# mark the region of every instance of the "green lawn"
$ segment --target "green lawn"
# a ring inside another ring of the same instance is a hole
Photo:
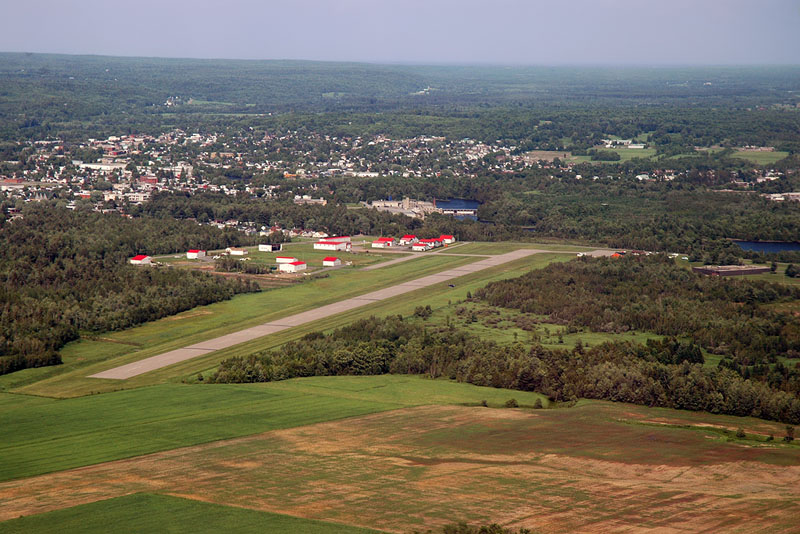
[[[591,247],[576,245],[554,244],[518,242],[471,242],[464,244],[458,244],[445,248],[439,249],[435,254],[466,254],[499,255],[521,249],[537,249],[558,252],[576,252],[593,250],[598,247]]]
[[[366,534],[378,531],[288,516],[190,500],[171,496],[139,493],[12,520],[0,523],[0,534],[21,534],[33,533],[46,534],[137,533],[195,534],[233,532],[241,534],[295,533],[314,534]]]
[[[532,406],[537,398],[547,400],[535,393],[481,387],[444,380],[431,380],[415,376],[385,375],[370,377],[314,377],[262,384],[216,385],[166,384],[71,399],[58,400],[11,394],[0,394],[0,410],[3,422],[3,439],[0,445],[0,480],[9,480],[218,440],[411,406],[430,404],[476,404],[485,399],[493,406],[499,406],[513,396],[523,405]]]

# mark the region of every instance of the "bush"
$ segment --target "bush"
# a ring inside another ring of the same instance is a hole
[[[540,398],[537,398],[534,404],[534,409],[541,409],[544,407]]]
[[[735,435],[737,436],[735,437],[742,439],[746,437],[746,435],[743,429],[742,428],[738,428]]]
[[[515,408],[519,407],[519,405],[516,399],[512,398],[507,401],[506,400],[505,407],[510,408]]]

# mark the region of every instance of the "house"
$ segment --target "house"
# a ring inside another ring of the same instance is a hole
[[[423,252],[431,249],[432,247],[431,245],[427,243],[423,243],[419,242],[412,245],[412,250],[418,252]]]
[[[248,251],[246,249],[240,248],[229,247],[225,249],[227,253],[232,256],[243,256],[248,254]]]
[[[395,245],[394,238],[388,237],[382,237],[372,242],[372,248],[387,248]]]
[[[298,259],[294,257],[279,256],[277,257],[276,258],[276,263],[280,265],[281,264],[287,264],[298,261]]]
[[[323,260],[323,266],[326,267],[331,267],[340,266],[342,263],[340,259],[336,257],[325,257]]]
[[[191,249],[187,251],[186,255],[187,259],[197,259],[202,258],[206,256],[206,251],[204,250],[195,249]]]
[[[147,255],[137,255],[130,259],[128,263],[135,265],[150,265],[152,261],[151,257]]]
[[[438,238],[442,241],[443,244],[448,245],[456,242],[456,238],[452,235],[442,235]]]
[[[418,238],[414,235],[405,235],[400,238],[399,242],[399,246],[412,245],[418,242]]]
[[[313,248],[316,250],[345,251],[349,251],[351,248],[351,243],[348,241],[333,241],[328,238],[324,240],[318,241],[314,243]]]
[[[283,263],[278,266],[280,272],[295,273],[307,269],[307,264],[302,261],[296,261],[288,263]]]
[[[259,244],[258,247],[258,251],[261,252],[268,252],[281,251],[282,249],[282,245],[280,244]]]

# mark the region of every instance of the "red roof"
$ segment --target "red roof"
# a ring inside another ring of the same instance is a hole
[[[145,259],[149,257],[150,256],[144,255],[137,255],[130,259],[140,261]]]
[[[338,241],[322,240],[323,241],[319,241],[315,244],[321,244],[338,245],[345,244],[345,242]]]
[[[339,259],[340,258],[334,257],[326,257],[322,259],[324,260],[322,261],[335,261]]]
[[[189,253],[194,253],[205,252],[204,250],[192,249],[188,250]]]
[[[377,241],[374,242],[381,242],[394,241],[394,238],[392,237],[381,237],[375,240]]]
[[[443,240],[444,239],[453,239],[453,235],[441,235],[439,239]]]
[[[303,261],[296,261],[294,262],[290,262],[289,265],[296,265],[294,266],[300,265],[304,265],[307,263]]]

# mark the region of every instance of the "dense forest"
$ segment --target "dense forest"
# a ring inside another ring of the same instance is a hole
[[[478,385],[542,392],[555,402],[589,398],[765,418],[795,424],[800,423],[800,400],[795,395],[773,388],[764,383],[745,379],[728,368],[706,368],[698,361],[699,348],[691,342],[674,339],[643,345],[628,343],[606,343],[587,350],[578,344],[572,351],[546,349],[539,345],[528,348],[521,344],[502,347],[450,327],[429,328],[423,323],[398,316],[361,320],[328,334],[317,332],[275,350],[225,360],[206,381],[214,383],[264,382],[306,376],[371,375],[388,373],[421,374],[432,378],[445,377]]]
[[[720,365],[734,370],[742,376],[766,381],[772,386],[796,394],[800,393],[800,373],[796,365],[789,367],[781,363],[782,359],[800,363],[800,322],[794,314],[773,311],[767,304],[800,299],[800,289],[791,286],[752,280],[704,276],[685,270],[663,255],[616,258],[582,258],[566,263],[553,264],[540,270],[533,270],[519,278],[495,282],[477,291],[474,297],[490,304],[548,317],[550,322],[586,327],[599,332],[622,332],[636,330],[689,339],[709,352],[723,356]]]
[[[236,293],[258,290],[254,286],[201,273],[167,268],[131,266],[126,260],[134,255],[180,252],[193,247],[212,249],[241,244],[243,236],[237,232],[224,231],[190,222],[149,218],[127,219],[115,214],[79,213],[49,205],[33,205],[26,208],[21,219],[0,222],[0,374],[28,367],[48,365],[61,362],[57,352],[65,343],[78,338],[82,331],[97,332],[122,329],[206,304],[230,298]]]

